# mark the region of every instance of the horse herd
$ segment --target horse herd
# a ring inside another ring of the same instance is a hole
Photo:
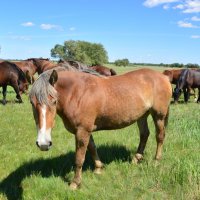
[[[3,86],[3,102],[5,105],[6,84],[12,84],[17,94],[17,97],[21,103],[20,92],[26,91],[28,82],[33,84],[29,93],[29,97],[33,112],[35,122],[37,129],[37,136],[36,145],[43,151],[47,151],[52,146],[51,131],[53,127],[56,114],[60,116],[66,129],[75,136],[76,145],[75,164],[76,164],[75,175],[70,185],[72,189],[78,188],[81,183],[82,168],[85,158],[87,148],[92,156],[95,166],[95,173],[101,173],[103,165],[98,155],[94,139],[93,140],[92,132],[100,130],[106,130],[119,129],[130,125],[136,122],[139,128],[140,140],[137,151],[133,159],[136,164],[142,160],[144,151],[149,134],[149,130],[147,121],[147,117],[151,115],[155,125],[157,146],[155,157],[158,161],[162,154],[162,148],[165,136],[165,128],[167,124],[172,93],[171,83],[176,85],[174,92],[174,97],[176,101],[179,96],[182,89],[184,92],[185,100],[187,103],[191,87],[200,89],[200,72],[197,70],[166,70],[162,73],[149,69],[143,69],[137,70],[120,75],[116,75],[115,71],[105,67],[97,67],[90,68],[78,62],[72,61],[61,61],[57,64],[51,62],[45,59],[28,59],[26,67],[16,70],[17,63],[4,62],[0,64],[0,74],[7,74],[2,71],[9,67],[10,75],[10,80],[5,83],[0,82],[0,86]],[[33,76],[36,72],[40,75],[35,81]],[[0,80],[3,80],[3,75],[1,75]],[[100,69],[106,73],[100,73]],[[200,99],[198,96],[198,103]]]
[[[22,103],[21,94],[27,91],[28,89],[28,85],[33,83],[35,80],[34,76],[36,73],[39,75],[45,71],[51,69],[55,67],[61,66],[71,71],[82,71],[90,73],[98,74],[104,76],[109,76],[116,75],[116,72],[112,69],[108,68],[104,66],[94,66],[88,67],[88,66],[76,61],[64,61],[60,60],[57,65],[57,63],[53,62],[48,59],[43,59],[32,58],[22,61],[11,62],[5,61],[0,62],[0,85],[3,89],[3,98],[2,102],[5,106],[6,102],[7,87],[8,85],[12,86],[16,93],[16,98],[20,101],[18,102]]]

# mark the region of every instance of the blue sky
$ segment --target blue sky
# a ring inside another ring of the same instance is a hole
[[[114,61],[118,59],[128,58],[130,62],[163,63],[195,63],[200,64],[200,0],[19,0],[17,1],[7,0],[1,2],[0,23],[0,45],[1,47],[0,58],[7,59],[24,59],[32,57],[46,57],[50,58],[50,49],[57,44],[62,44],[67,40],[82,40],[90,42],[100,43],[104,46],[108,53],[109,61]]]

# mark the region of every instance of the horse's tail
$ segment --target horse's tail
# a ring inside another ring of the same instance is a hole
[[[181,89],[186,85],[186,81],[190,70],[188,69],[186,69],[182,71],[179,78],[177,82],[177,86],[180,90]]]
[[[169,118],[169,105],[168,107],[167,114],[166,115],[164,123],[165,123],[165,129],[167,127]]]
[[[117,75],[116,71],[111,68],[110,70],[111,74],[111,76],[116,75]]]

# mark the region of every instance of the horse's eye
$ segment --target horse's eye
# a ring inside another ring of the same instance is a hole
[[[51,100],[51,101],[53,105],[55,105],[57,101],[54,99]]]

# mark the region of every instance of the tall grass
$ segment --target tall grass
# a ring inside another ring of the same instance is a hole
[[[199,155],[200,147],[200,106],[191,100],[188,104],[171,105],[169,121],[166,133],[166,138],[164,143],[163,156],[162,161],[156,162],[154,158],[156,148],[155,129],[151,117],[149,117],[149,127],[151,133],[146,148],[143,162],[138,165],[131,164],[131,160],[137,148],[139,140],[138,129],[136,124],[123,129],[110,131],[101,131],[93,134],[101,160],[105,163],[105,167],[101,176],[93,173],[94,167],[90,155],[86,154],[86,159],[83,170],[83,181],[80,189],[76,191],[70,191],[68,184],[73,179],[75,141],[74,136],[66,131],[60,118],[56,116],[56,124],[52,134],[53,144],[51,151],[43,152],[39,151],[35,144],[36,136],[36,131],[30,103],[27,96],[23,95],[24,104],[19,104],[14,102],[15,94],[9,92],[8,97],[9,102],[6,106],[0,105],[0,199],[16,200],[17,199],[33,200],[80,199],[103,199],[194,199],[200,199],[200,159]]]

